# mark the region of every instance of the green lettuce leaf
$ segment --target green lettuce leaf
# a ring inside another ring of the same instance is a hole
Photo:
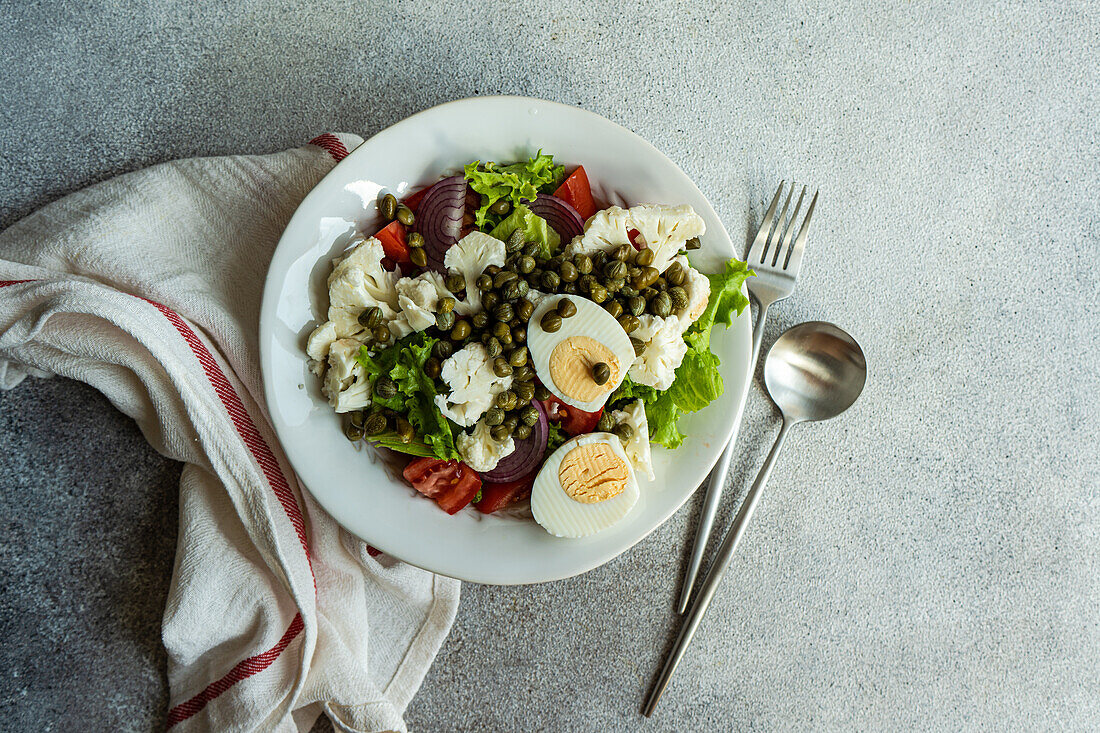
[[[675,372],[675,379],[667,393],[676,405],[683,411],[692,412],[698,411],[720,396],[724,388],[722,377],[718,369],[720,362],[717,356],[707,349],[703,350],[693,347],[688,349],[681,364]]]
[[[455,429],[451,422],[443,416],[434,400],[437,393],[435,381],[424,374],[423,366],[437,340],[422,332],[408,335],[382,351],[371,355],[365,346],[361,348],[357,359],[373,382],[378,376],[385,374],[396,382],[398,389],[393,397],[386,399],[374,397],[374,404],[394,410],[403,415],[415,429],[417,438],[409,443],[402,443],[395,435],[371,437],[370,441],[398,451],[418,455],[434,456],[445,460],[460,459],[455,443]]]
[[[520,204],[515,206],[511,213],[498,224],[489,234],[493,237],[505,242],[517,229],[523,232],[524,240],[528,242],[536,242],[539,246],[538,259],[548,259],[556,253],[560,245],[560,237],[556,231],[550,227],[546,221],[535,214],[526,206]]]
[[[739,315],[748,304],[748,299],[742,292],[742,286],[746,278],[755,274],[744,262],[734,259],[726,261],[724,272],[706,275],[710,284],[710,294],[707,307],[685,334],[685,338],[690,346],[709,349],[710,336],[713,325],[717,322],[723,323],[728,327],[732,322],[733,315]]]
[[[547,454],[551,453],[571,438],[557,423],[548,423],[549,429],[548,435]]]
[[[564,166],[554,166],[552,156],[543,154],[541,150],[527,161],[502,166],[490,161],[482,165],[479,160],[464,166],[464,175],[470,187],[481,195],[481,206],[475,213],[475,225],[482,230],[499,222],[499,218],[489,212],[489,206],[505,198],[514,206],[519,205],[525,200],[533,200],[540,191],[550,192],[558,187],[565,176]]]

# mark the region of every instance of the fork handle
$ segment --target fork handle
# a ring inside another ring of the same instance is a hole
[[[765,303],[758,299],[759,308],[757,317],[753,332],[753,343],[750,364],[754,374],[761,349],[765,321],[772,302]]]

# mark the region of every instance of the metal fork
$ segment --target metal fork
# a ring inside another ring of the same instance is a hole
[[[750,364],[754,374],[759,355],[768,310],[773,304],[790,296],[794,291],[800,271],[810,222],[819,192],[814,193],[796,237],[796,224],[807,190],[804,185],[789,219],[787,214],[796,186],[792,183],[778,218],[774,215],[786,182],[781,182],[767,210],[747,257],[747,265],[757,273],[747,281],[747,289],[759,307],[753,333],[753,343]],[[720,501],[734,445],[731,438],[711,474],[691,557],[679,599],[678,612],[682,614],[686,610]],[[710,584],[708,577],[707,586],[685,621],[678,640],[645,706],[644,715],[650,716],[704,615],[718,583]],[[730,559],[720,557],[715,560],[714,568]]]

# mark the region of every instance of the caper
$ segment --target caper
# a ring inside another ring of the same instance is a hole
[[[620,296],[626,298],[630,298],[638,295],[638,290],[634,288],[630,285],[624,283],[623,287],[620,287],[618,292]]]
[[[540,247],[538,243],[534,242],[527,242],[522,251],[524,255],[531,256],[533,257],[539,253]]]
[[[415,217],[414,213],[410,208],[403,204],[397,206],[396,214],[396,218],[403,226],[408,227],[412,226],[415,221]]]
[[[521,273],[526,274],[535,269],[536,262],[533,256],[525,255],[519,257],[516,264],[516,269]]]
[[[502,216],[507,215],[511,209],[511,202],[507,199],[499,199],[489,206],[489,211],[494,214]]]
[[[521,230],[518,229],[513,231],[506,242],[505,247],[507,253],[514,253],[520,251],[523,247],[524,243],[523,234]]]
[[[453,344],[449,341],[445,340],[439,340],[433,345],[432,350],[433,355],[442,361],[447,359],[452,355],[454,348]]]
[[[516,294],[516,298],[524,298],[531,289],[531,285],[525,280],[521,279],[509,285],[509,287],[514,287]]]
[[[344,434],[349,441],[355,442],[362,439],[364,436],[364,430],[349,423],[344,427]]]
[[[568,298],[562,298],[557,302],[556,309],[557,314],[564,318],[568,318],[574,316],[577,311],[576,305]]]
[[[488,291],[482,297],[482,305],[485,310],[490,311],[498,305],[501,301],[500,294],[494,291]]]
[[[493,276],[493,284],[495,288],[499,289],[509,282],[515,280],[518,276],[513,270],[502,270]]]
[[[500,321],[510,321],[514,315],[513,306],[509,303],[505,302],[497,306],[493,309],[493,316]]]
[[[563,261],[561,255],[552,257],[545,262],[547,268],[555,270],[559,269]]]
[[[528,382],[534,379],[535,375],[534,369],[528,364],[514,369],[513,374],[514,380],[520,382]]]
[[[549,292],[553,292],[557,290],[560,284],[561,279],[559,274],[553,271],[548,270],[542,273],[541,282],[543,289]]]
[[[493,364],[493,370],[495,375],[502,378],[512,375],[513,371],[512,367],[504,357],[496,357]]]
[[[601,415],[596,426],[598,432],[611,432],[615,425],[615,422],[609,411],[605,410]]]
[[[423,369],[424,374],[431,379],[435,379],[440,375],[441,367],[440,361],[434,357],[430,357],[424,362]]]
[[[670,315],[672,310],[672,304],[671,299],[667,292],[660,292],[649,304],[649,310],[655,315],[661,317],[666,317]]]
[[[608,300],[603,305],[604,310],[608,312],[612,317],[617,318],[623,313],[623,305],[617,300]]]
[[[361,326],[372,329],[380,324],[383,315],[381,309],[377,306],[371,306],[363,310],[358,316],[358,321]]]
[[[686,274],[682,266],[679,262],[672,262],[666,270],[663,276],[670,286],[681,286],[686,278]]]
[[[462,341],[469,337],[472,331],[470,323],[464,319],[456,322],[450,334],[450,338],[455,341]]]
[[[515,300],[521,297],[520,288],[521,284],[525,286],[527,285],[525,281],[521,280],[516,280],[507,283],[501,291],[502,296],[506,301],[511,300]]]
[[[381,413],[372,413],[366,420],[363,427],[364,435],[371,436],[384,432],[387,428],[387,418]]]
[[[517,399],[516,394],[510,390],[506,390],[497,395],[496,402],[497,406],[506,411],[513,409],[516,405]]]
[[[349,420],[351,424],[357,427],[362,428],[365,417],[365,413],[361,410],[356,410],[349,413]]]
[[[477,289],[483,292],[491,290],[493,286],[493,281],[492,277],[486,274],[481,274],[476,280]]]
[[[543,272],[539,270],[536,270],[524,277],[524,281],[528,284],[529,288],[537,288],[541,286],[541,279]]]
[[[660,292],[666,291],[668,288],[668,282],[662,277],[658,277],[656,281],[653,283],[652,287],[656,290]]]
[[[539,411],[532,405],[528,405],[519,412],[520,420],[527,425],[532,426],[539,422]]]
[[[446,288],[449,292],[456,293],[463,291],[466,287],[465,279],[462,275],[455,273],[451,273],[446,276],[444,282]]]
[[[593,264],[592,259],[587,255],[582,253],[574,256],[573,264],[580,275],[584,275],[592,272],[593,268]]]
[[[647,303],[655,297],[658,293],[658,291],[652,288],[648,287],[640,290],[640,295]]]
[[[517,426],[518,428],[519,420],[519,416],[513,413],[507,416],[502,424],[505,427],[509,429],[509,431],[514,431]]]
[[[471,317],[472,325],[477,329],[482,329],[486,327],[490,320],[489,314],[483,311],[479,311]]]
[[[490,433],[493,440],[499,442],[504,442],[510,435],[510,431],[502,425],[498,425],[491,428]]]
[[[562,322],[562,317],[555,312],[547,312],[542,318],[540,324],[543,330],[549,333],[557,332],[561,328]]]
[[[632,279],[631,284],[634,288],[641,290],[651,285],[658,278],[660,274],[655,268],[647,266],[643,268],[641,273]]]
[[[438,307],[439,312],[444,313],[453,311],[457,301],[451,297],[444,297],[439,300]]]
[[[577,283],[579,290],[586,293],[590,292],[593,285],[597,283],[595,276],[590,274],[580,276]]]
[[[631,337],[630,341],[633,347],[636,356],[640,356],[644,353],[646,346],[644,342],[636,338]]]
[[[456,317],[453,310],[448,312],[441,312],[436,314],[436,326],[441,331],[448,331],[454,327],[456,321]]]
[[[623,314],[618,318],[618,322],[623,329],[627,334],[632,333],[640,327],[640,321],[636,316],[629,314]]]
[[[526,346],[517,346],[508,354],[508,363],[514,367],[522,367],[527,363],[528,353]]]
[[[589,289],[589,298],[596,303],[603,303],[609,296],[607,289],[603,285],[596,283]]]
[[[689,302],[689,298],[684,288],[678,286],[674,286],[667,291],[671,299],[673,307],[677,310],[686,308]]]
[[[552,393],[546,387],[542,385],[538,385],[535,389],[535,393],[534,398],[543,401],[550,399]]]
[[[483,271],[483,274],[487,274],[493,277],[501,271],[501,267],[491,264],[486,267]]]
[[[534,309],[534,304],[530,301],[525,299],[519,302],[515,307],[515,312],[520,321],[525,322],[529,320]]]
[[[624,261],[628,259],[634,251],[634,247],[629,244],[621,244],[612,251],[612,256],[619,261]]]
[[[610,279],[604,283],[605,288],[610,292],[614,293],[619,292],[625,283],[625,281],[621,279]]]
[[[615,425],[612,432],[620,438],[624,442],[629,441],[633,435],[633,430],[630,425],[624,423],[620,423]]]
[[[498,407],[491,407],[485,412],[484,421],[487,426],[492,427],[499,425],[503,422],[505,415],[504,410]]]
[[[391,221],[395,218],[398,205],[396,198],[392,193],[384,195],[379,204],[379,210],[381,214],[387,221]]]
[[[579,291],[577,283],[573,282],[571,283],[566,283],[559,288],[559,292],[569,295],[576,295]]]
[[[694,237],[686,241],[686,249],[691,250],[696,250],[701,247],[701,243],[698,237]]]
[[[598,250],[591,255],[594,270],[600,270],[606,263],[607,259],[607,255],[606,251]]]
[[[521,440],[529,438],[533,432],[532,426],[520,423],[513,433],[514,438]]]
[[[640,267],[646,267],[651,265],[654,259],[654,251],[647,247],[638,251],[634,259],[635,264]]]
[[[533,383],[529,381],[522,381],[524,382],[514,383],[512,389],[517,393],[517,398],[520,404],[524,404],[529,403],[534,396],[535,388]]]
[[[383,344],[388,342],[391,334],[388,328],[383,325],[379,325],[372,330],[372,334],[375,340]]]
[[[393,380],[385,376],[380,376],[376,381],[373,388],[375,396],[383,400],[387,400],[393,398],[397,391],[397,385]]]
[[[592,375],[593,379],[597,385],[604,385],[610,378],[611,373],[609,365],[604,362],[597,362],[592,369]]]
[[[491,329],[491,334],[503,343],[506,335],[510,338],[510,329],[507,323],[497,321],[494,323]]]
[[[561,280],[565,282],[574,282],[579,276],[579,274],[576,266],[571,262],[566,261],[562,263],[558,270]]]
[[[424,246],[425,242],[423,235],[417,232],[412,232],[407,235],[406,240],[406,244],[411,248],[421,248]]]
[[[526,341],[526,329],[522,326],[513,326],[511,333],[513,342],[517,344],[524,344]]]
[[[507,347],[513,345],[513,339],[510,330],[506,328],[503,333],[498,338],[503,347]]]

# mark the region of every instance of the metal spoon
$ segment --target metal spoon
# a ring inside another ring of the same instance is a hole
[[[785,332],[771,347],[765,360],[764,379],[767,391],[782,413],[783,425],[774,444],[735,518],[688,614],[685,618],[678,638],[657,680],[643,711],[647,717],[651,715],[708,608],[753,513],[760,495],[791,427],[797,423],[825,420],[839,415],[851,406],[863,390],[867,374],[865,355],[851,336],[833,324],[817,321],[799,324]]]

